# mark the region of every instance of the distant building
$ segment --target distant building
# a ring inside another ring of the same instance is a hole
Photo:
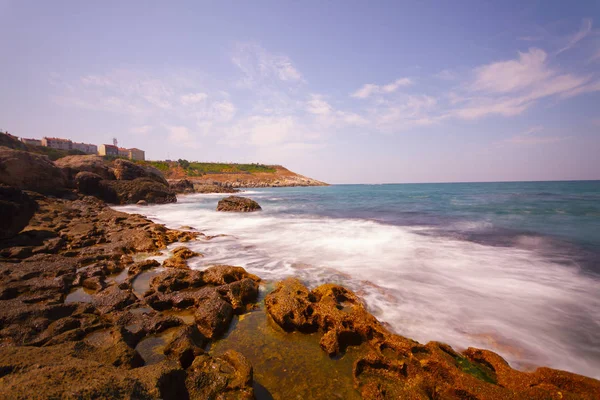
[[[133,148],[129,149],[129,158],[132,160],[145,160],[145,152],[142,150],[136,148]]]
[[[42,141],[38,139],[28,138],[20,138],[20,141],[28,145],[38,146],[42,146]]]
[[[78,150],[79,150],[87,154],[96,154],[98,153],[98,149],[96,145],[92,144],[84,143],[73,142],[72,144],[72,148]]]
[[[102,156],[119,156],[119,149],[117,146],[105,144],[101,144],[98,148],[98,154]]]
[[[129,149],[119,147],[118,150],[118,155],[122,157],[126,157],[128,158],[130,157],[129,153]]]
[[[41,141],[42,146],[58,149],[63,150],[71,150],[72,148],[72,141],[67,139],[43,137]]]

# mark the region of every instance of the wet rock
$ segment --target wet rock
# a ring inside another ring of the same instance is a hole
[[[0,183],[23,190],[27,190],[47,194],[58,194],[63,193],[67,185],[67,180],[62,170],[45,156],[40,155],[24,151],[14,150],[4,147],[0,147]]]
[[[93,360],[97,352],[86,353],[80,349],[86,345],[80,342],[41,348],[29,347],[8,347],[0,348],[0,371],[2,371],[2,390],[3,398],[10,399],[50,398],[73,399],[93,399],[97,398],[110,399],[132,398],[139,399],[174,399],[187,398],[187,391],[185,387],[185,372],[174,362],[167,361],[155,365],[133,369],[126,369]],[[92,354],[92,359],[87,358]]]
[[[218,202],[217,211],[234,212],[250,212],[262,210],[262,209],[258,203],[251,199],[237,196],[230,196],[223,199]]]
[[[63,169],[69,179],[72,180],[81,172],[88,172],[99,176],[103,179],[112,180],[116,178],[112,170],[105,161],[103,157],[96,155],[73,155],[61,158],[55,161],[55,164],[59,167]]]
[[[214,291],[210,292],[205,292],[209,295],[200,301],[195,313],[195,321],[200,332],[209,339],[215,339],[224,333],[229,326],[233,317],[234,311],[231,305],[225,301]]]
[[[146,260],[132,264],[129,268],[128,273],[129,275],[133,275],[135,276],[144,271],[152,269],[160,266],[160,263],[158,261],[149,259],[150,260]]]
[[[203,256],[199,253],[195,252],[184,246],[180,246],[172,251],[172,256],[163,262],[163,266],[169,268],[189,269],[186,260],[199,256]]]
[[[6,185],[0,184],[0,221],[3,221],[0,225],[0,239],[6,239],[17,235],[22,229],[26,227],[37,208],[37,204],[30,196],[18,189]]]
[[[185,369],[189,367],[197,356],[204,354],[203,348],[207,345],[207,340],[199,331],[196,326],[189,326],[180,330],[166,347],[164,353],[166,356],[175,358],[180,363],[181,367]]]
[[[123,290],[116,286],[112,286],[102,291],[93,297],[93,303],[101,313],[108,313],[114,311],[121,310],[128,306],[137,302],[138,300],[136,296],[129,289]]]
[[[114,174],[117,180],[134,180],[140,178],[147,178],[168,187],[169,185],[161,172],[157,169],[151,166],[145,166],[139,165],[127,160],[119,159],[116,159],[113,164]]]
[[[136,204],[140,206],[147,206],[148,204],[149,203],[145,200],[139,200]]]
[[[247,278],[254,280],[255,282],[259,282],[260,278],[255,275],[248,273],[244,268],[235,266],[223,265],[217,265],[209,268],[204,271],[203,279],[206,283],[214,285],[222,285],[227,284]]]
[[[253,371],[251,366],[244,356],[234,351],[228,351],[222,356],[213,358],[206,355],[201,355],[196,357],[189,369],[186,384],[190,398],[194,400],[217,398],[224,399],[254,399],[254,395],[252,387],[253,375]]]

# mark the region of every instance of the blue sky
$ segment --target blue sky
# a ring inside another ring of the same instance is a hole
[[[596,1],[459,1],[369,2],[363,1],[297,2],[269,1],[154,2],[0,1],[0,51],[0,128],[25,137],[57,136],[100,144],[117,137],[120,145],[145,149],[149,159],[184,158],[190,160],[278,163],[305,175],[333,183],[366,183],[578,179],[600,179],[600,3]]]

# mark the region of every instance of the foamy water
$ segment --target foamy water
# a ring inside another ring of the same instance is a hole
[[[217,213],[214,209],[221,195],[195,195],[180,197],[178,204],[144,207],[131,206],[119,207],[122,211],[140,213],[173,229],[188,225],[208,235],[225,234],[229,236],[187,243],[192,249],[203,253],[206,257],[191,260],[190,266],[201,269],[219,263],[239,265],[265,279],[278,280],[291,276],[300,277],[310,288],[328,282],[342,283],[360,294],[373,314],[397,333],[425,343],[432,340],[445,342],[459,349],[470,347],[488,348],[501,354],[514,367],[524,369],[542,365],[571,371],[596,378],[600,377],[600,283],[594,275],[584,274],[577,268],[559,263],[527,247],[500,247],[428,234],[429,227],[391,225],[364,219],[337,218],[286,212],[286,199],[273,192],[248,192],[243,195],[260,197],[268,203],[263,212],[248,214]],[[536,248],[541,239],[521,238],[527,243],[534,239]]]

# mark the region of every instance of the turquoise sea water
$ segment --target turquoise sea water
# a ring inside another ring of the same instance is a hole
[[[208,234],[229,235],[191,244],[194,249],[205,254],[204,258],[191,261],[192,267],[201,269],[218,262],[240,265],[266,279],[275,280],[295,275],[312,287],[325,282],[337,282],[350,287],[362,296],[370,310],[396,332],[423,342],[433,340],[444,341],[460,349],[471,346],[491,349],[500,353],[515,367],[525,369],[538,365],[546,365],[600,378],[600,181],[580,182],[458,183],[449,184],[337,185],[327,187],[250,189],[242,194],[258,201],[264,207],[262,212],[242,215],[215,212],[217,201],[225,195],[192,195],[180,197],[177,204],[146,207],[127,206],[120,209],[144,214],[171,227],[188,225]]]

